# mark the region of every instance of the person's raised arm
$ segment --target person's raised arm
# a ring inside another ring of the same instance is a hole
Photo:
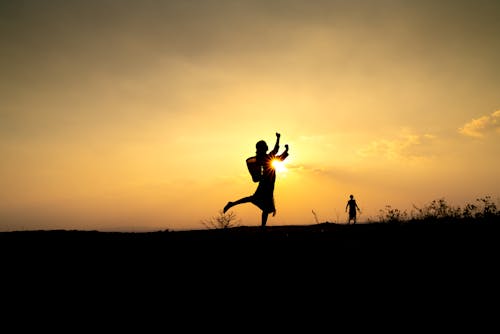
[[[281,133],[276,132],[276,141],[273,149],[270,153],[274,155],[276,155],[277,154],[279,150],[280,134]]]
[[[279,155],[275,155],[275,157],[274,158],[279,160],[281,161],[285,160],[288,156],[289,154],[288,152],[289,148],[288,144],[283,145],[285,146],[285,150]]]

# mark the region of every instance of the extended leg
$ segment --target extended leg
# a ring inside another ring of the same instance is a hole
[[[253,197],[249,196],[240,199],[234,202],[231,202],[231,201],[227,203],[223,210],[224,213],[232,207],[239,204],[246,203],[250,202],[252,198]]]

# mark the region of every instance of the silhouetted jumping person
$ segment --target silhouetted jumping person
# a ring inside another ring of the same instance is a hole
[[[353,195],[351,193],[350,198],[347,202],[345,210],[347,212],[348,208],[349,209],[349,213],[348,224],[350,224],[351,220],[353,220],[353,224],[356,224],[356,219],[357,211],[361,211],[360,210]]]
[[[254,182],[258,182],[258,186],[253,195],[242,198],[233,202],[228,202],[223,210],[224,213],[232,207],[239,204],[248,203],[252,203],[262,210],[261,228],[265,228],[269,214],[272,213],[275,217],[276,211],[274,197],[274,191],[276,176],[276,171],[273,165],[273,160],[283,161],[288,155],[288,145],[285,145],[285,151],[280,155],[278,155],[279,148],[280,134],[276,132],[276,142],[273,150],[267,153],[268,147],[265,141],[261,140],[256,143],[256,156],[247,159],[247,164],[253,180]]]

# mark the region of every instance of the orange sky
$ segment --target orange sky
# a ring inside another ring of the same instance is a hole
[[[488,195],[497,203],[500,198],[500,43],[500,3],[493,1],[188,1],[100,1],[64,2],[47,0],[0,3],[0,231],[63,228],[131,231],[204,228],[200,221],[216,215],[228,201],[252,194],[255,187],[243,161],[255,153],[255,143],[263,138],[272,147],[275,131],[282,134],[281,143],[291,145],[286,171],[278,174],[276,189],[277,216],[269,218],[268,225],[314,224],[313,209],[320,221],[346,221],[344,209],[349,194],[354,194],[362,211],[359,220],[375,219],[385,205],[408,210],[442,197],[457,207]],[[260,225],[260,211],[250,203],[232,208],[243,225]]]

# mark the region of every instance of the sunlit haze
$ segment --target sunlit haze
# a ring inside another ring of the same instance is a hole
[[[357,221],[373,220],[387,204],[405,211],[443,197],[451,205],[461,206],[488,195],[497,203],[500,197],[500,2],[483,0],[451,1],[276,0],[162,1],[137,0],[37,1],[0,1],[0,230],[65,229],[134,231],[203,229],[202,220],[217,215],[228,201],[252,194],[256,188],[244,161],[255,154],[256,141],[265,140],[272,149],[276,132],[281,133],[280,154],[288,143],[290,156],[278,170],[275,188],[276,216],[268,218],[268,226],[314,224],[315,220],[346,223],[345,205],[352,193],[362,211]],[[245,226],[260,226],[260,210],[252,204],[243,204],[231,209]]]
[[[286,164],[286,159],[285,161],[281,161],[276,159],[277,160],[273,160],[272,163],[273,168],[275,169],[278,174],[281,173],[285,172],[287,171]]]

